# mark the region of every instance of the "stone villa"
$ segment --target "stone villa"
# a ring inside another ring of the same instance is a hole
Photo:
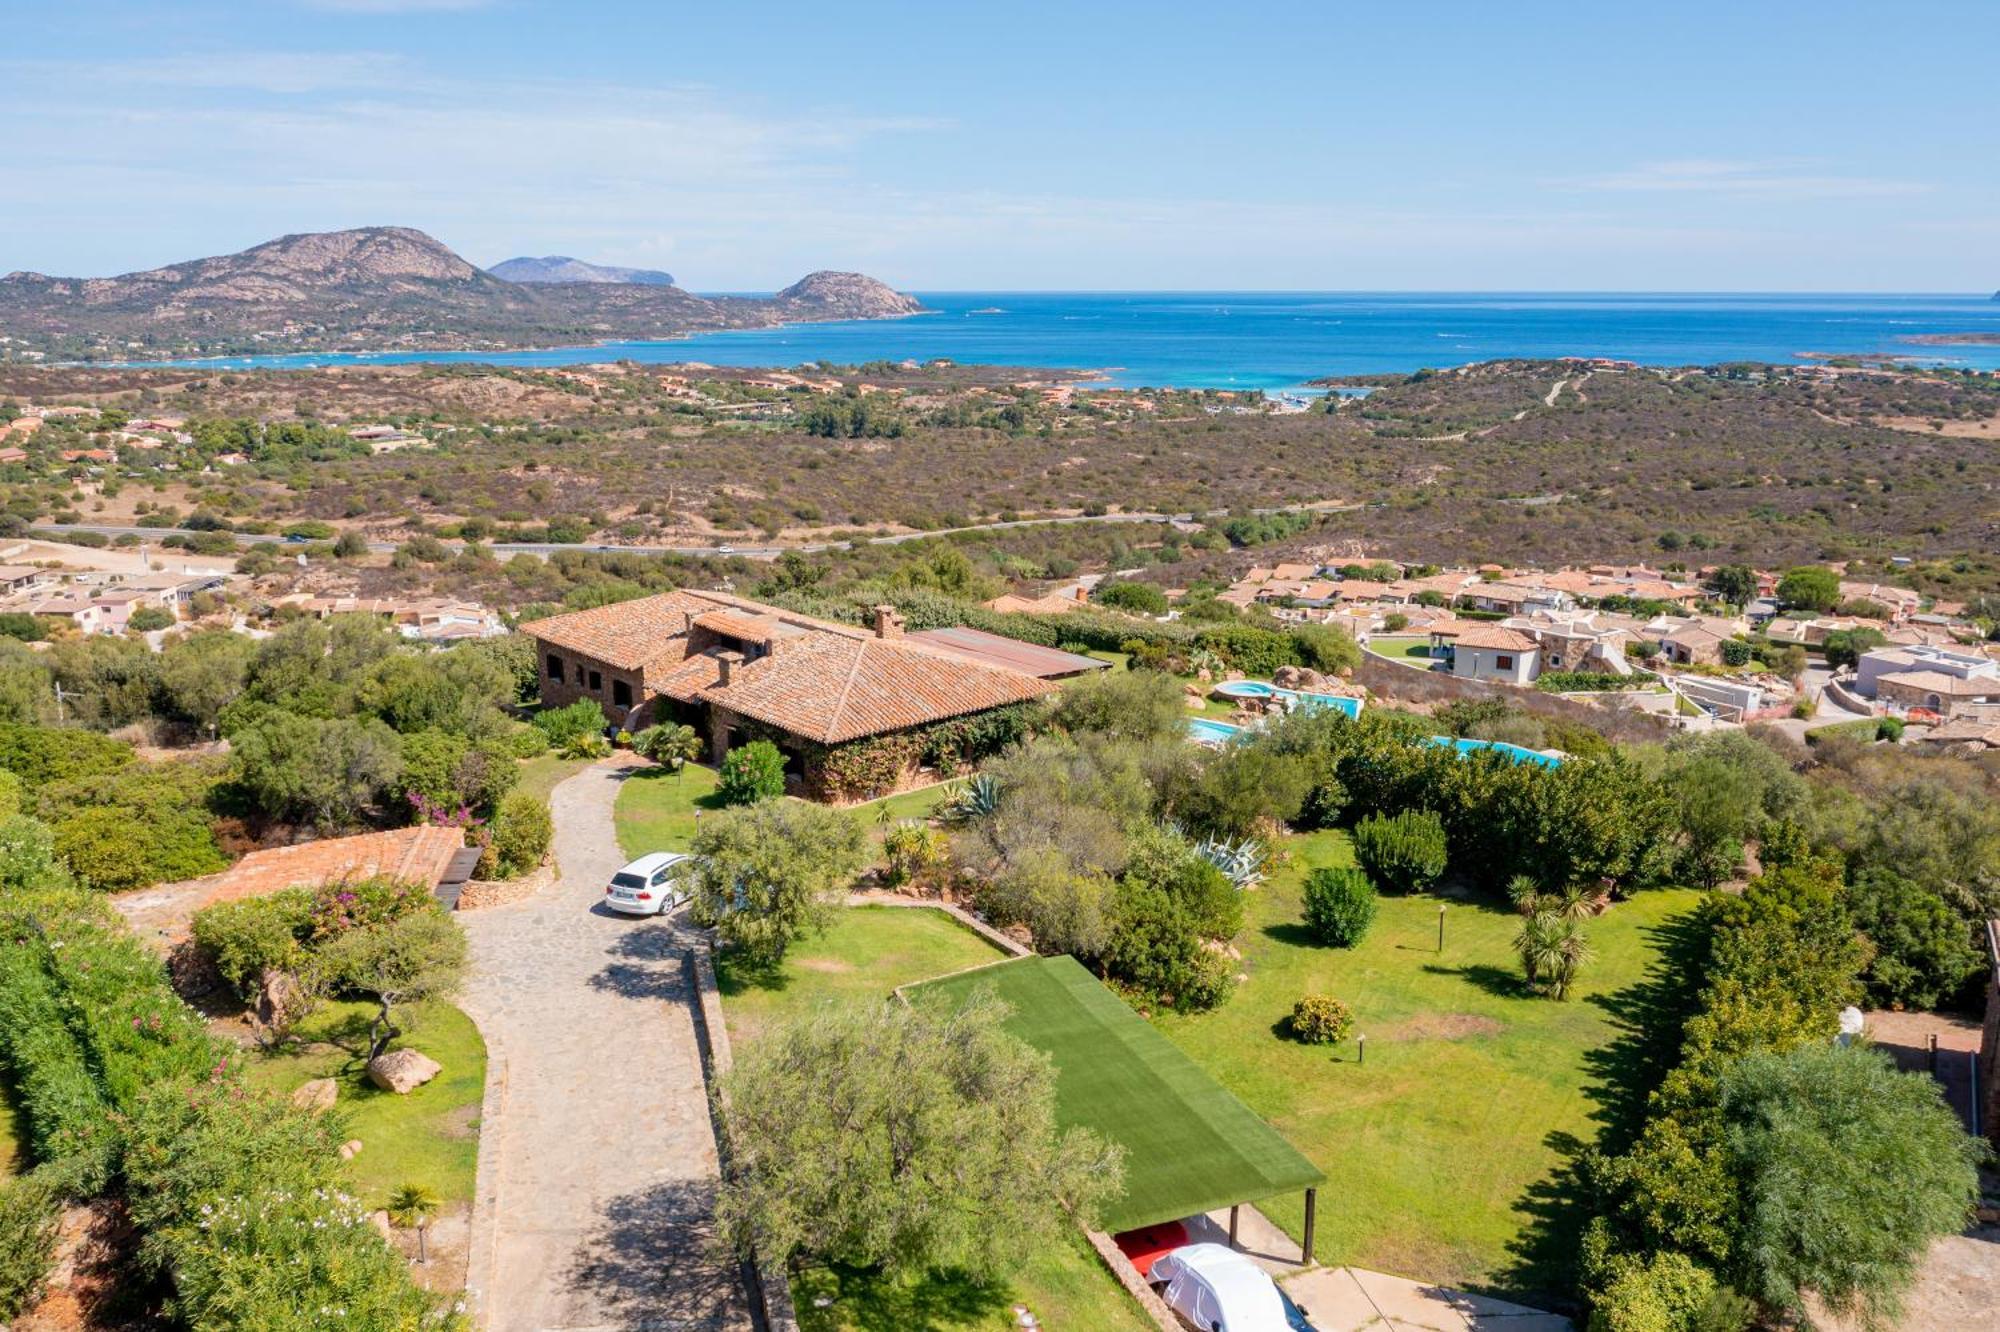
[[[629,731],[667,721],[689,723],[706,736],[716,762],[736,743],[768,738],[786,754],[788,771],[807,795],[835,799],[868,798],[909,785],[945,751],[971,758],[970,748],[1012,739],[1005,726],[978,728],[974,719],[1040,698],[1082,658],[1041,648],[1049,662],[994,658],[906,633],[901,617],[890,607],[876,607],[869,628],[830,622],[720,592],[684,590],[547,618],[520,627],[537,641],[541,700],[550,707],[590,698],[600,704],[615,725]],[[946,736],[946,723],[964,723]]]

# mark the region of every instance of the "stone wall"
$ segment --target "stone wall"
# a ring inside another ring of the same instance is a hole
[[[625,726],[627,711],[647,700],[642,673],[614,668],[605,663],[553,645],[537,643],[537,669],[542,704],[551,708],[559,708],[586,698],[598,702],[610,720]],[[560,663],[563,677],[558,680],[551,677],[551,659]],[[630,702],[614,702],[620,683],[625,687]]]

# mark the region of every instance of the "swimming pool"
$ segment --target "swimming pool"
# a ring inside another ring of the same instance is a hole
[[[1548,767],[1559,766],[1562,761],[1559,757],[1506,742],[1443,736],[1428,737],[1427,743],[1452,747],[1461,757],[1482,750],[1497,752],[1507,756],[1514,762],[1529,762]]]
[[[1187,725],[1190,738],[1198,743],[1216,745],[1232,741],[1242,735],[1242,728],[1226,723],[1204,718],[1188,718]]]
[[[1289,699],[1308,709],[1331,708],[1342,712],[1351,719],[1358,719],[1362,706],[1362,699],[1347,696],[1289,690],[1264,681],[1250,680],[1224,681],[1216,686],[1213,692],[1226,698],[1263,700],[1275,698]]]

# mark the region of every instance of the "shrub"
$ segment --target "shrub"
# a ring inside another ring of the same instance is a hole
[[[1353,842],[1357,859],[1370,878],[1396,891],[1407,893],[1422,891],[1436,882],[1446,868],[1446,835],[1440,817],[1428,811],[1405,811],[1392,816],[1375,815],[1360,821],[1353,829]]]
[[[1641,1257],[1626,1255],[1615,1259],[1594,1304],[1588,1332],[1695,1332],[1700,1314],[1717,1293],[1715,1275],[1680,1253],[1660,1252]]]
[[[580,736],[601,734],[608,723],[600,705],[592,699],[581,699],[562,708],[541,710],[531,718],[532,724],[546,736],[553,748],[564,749]]]
[[[539,757],[549,752],[552,747],[548,734],[539,727],[530,725],[517,727],[506,735],[506,745],[515,758],[524,760]]]
[[[1901,741],[1906,724],[1899,718],[1885,716],[1878,719],[1875,728],[1875,739],[1895,743]]]
[[[1207,946],[1187,906],[1165,887],[1129,878],[1118,885],[1112,899],[1112,927],[1103,961],[1107,972],[1149,1000],[1164,1003],[1183,1013],[1215,1008],[1227,996],[1232,980],[1232,966],[1226,954]]]
[[[1323,942],[1336,947],[1353,947],[1359,943],[1372,923],[1377,909],[1376,893],[1365,872],[1357,868],[1320,868],[1311,872],[1304,882],[1304,914],[1307,924]]]
[[[581,733],[568,740],[560,749],[561,756],[567,759],[584,760],[597,760],[608,756],[612,751],[611,741],[603,735],[596,733]]]
[[[1291,635],[1297,653],[1303,664],[1326,674],[1336,674],[1343,671],[1351,672],[1360,665],[1361,652],[1354,638],[1343,629],[1330,625],[1306,624],[1293,628]]]
[[[142,606],[133,610],[128,618],[128,627],[132,632],[147,633],[170,628],[177,622],[175,615],[163,607],[151,606]]]
[[[553,818],[547,804],[530,792],[517,791],[504,798],[491,826],[489,841],[480,863],[479,873],[483,876],[509,878],[525,873],[539,866],[553,838]]]
[[[1719,646],[1722,663],[1727,666],[1740,667],[1749,664],[1753,655],[1752,645],[1747,641],[1739,639],[1727,639]]]
[[[1325,994],[1308,994],[1295,1003],[1288,1020],[1288,1029],[1295,1039],[1308,1044],[1335,1044],[1347,1035],[1353,1024],[1353,1016],[1349,1008],[1339,1000]]]
[[[892,886],[922,880],[944,863],[947,857],[946,841],[942,833],[919,820],[902,820],[890,827],[884,837],[884,850],[887,862],[887,880]]]
[[[733,747],[725,756],[721,767],[717,793],[725,805],[746,805],[783,796],[785,788],[785,761],[782,753],[772,741],[759,739]]]
[[[218,851],[205,818],[175,818],[144,825],[136,821],[132,810],[111,806],[97,806],[82,810],[54,825],[55,848],[77,874],[99,890],[116,891],[197,877],[223,869],[227,862]]]
[[[427,890],[417,885],[383,876],[321,885],[313,890],[308,913],[307,940],[316,947],[351,931],[390,923],[428,908],[435,901]]]
[[[60,1211],[55,1191],[37,1177],[30,1176],[0,1182],[0,1320],[11,1319],[36,1300],[53,1261]]]
[[[1166,613],[1169,604],[1163,590],[1151,584],[1124,580],[1110,580],[1098,586],[1095,599],[1103,605],[1139,614],[1158,616]]]
[[[264,970],[297,971],[305,957],[301,940],[308,934],[314,895],[305,888],[290,888],[266,897],[219,903],[200,910],[192,920],[191,934],[195,942],[210,955],[219,973],[246,1002],[254,995],[258,978]]]

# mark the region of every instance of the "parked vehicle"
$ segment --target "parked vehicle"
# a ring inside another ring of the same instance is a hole
[[[605,890],[605,905],[612,910],[631,915],[656,915],[669,911],[689,898],[687,877],[694,859],[686,853],[655,852],[640,857],[615,872]]]
[[[1270,1276],[1245,1255],[1220,1243],[1196,1243],[1175,1249],[1153,1261],[1149,1275],[1164,1301],[1185,1324],[1199,1332],[1290,1332],[1291,1326],[1282,1294]]]

